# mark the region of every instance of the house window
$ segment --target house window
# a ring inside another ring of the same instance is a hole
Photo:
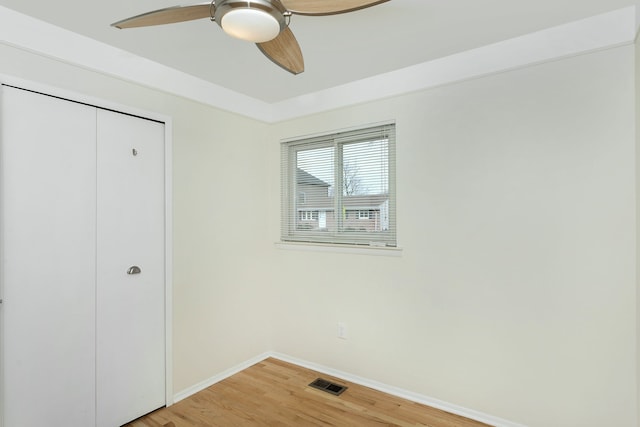
[[[300,211],[299,214],[300,221],[313,221],[318,219],[318,212],[316,211]]]
[[[281,181],[282,201],[281,240],[285,241],[396,247],[395,183],[395,124],[391,123],[314,137],[283,141],[281,146],[282,152],[282,172]]]
[[[359,210],[357,214],[358,214],[358,219],[370,219],[370,211],[368,210]]]

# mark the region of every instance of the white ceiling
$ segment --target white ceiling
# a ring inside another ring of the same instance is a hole
[[[177,4],[174,0],[0,0],[0,5],[176,69],[219,86],[267,103],[275,103],[313,93],[494,43],[625,7],[638,4],[639,0],[394,0],[371,8],[346,14],[321,17],[292,16],[291,27],[303,51],[306,71],[296,77],[273,64],[253,44],[227,37],[218,26],[207,19],[156,27],[122,30],[110,27],[111,23],[133,15]]]

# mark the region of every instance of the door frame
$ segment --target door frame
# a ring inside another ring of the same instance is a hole
[[[165,405],[170,406],[174,403],[173,390],[173,344],[172,340],[173,300],[173,198],[172,173],[173,133],[172,118],[166,115],[129,106],[36,82],[0,74],[0,98],[2,94],[1,86],[10,86],[95,107],[159,122],[164,123],[164,156],[165,160],[164,171],[164,189],[165,205],[164,209],[165,223],[165,269],[164,273],[165,297]],[[0,427],[4,426],[4,373],[4,353],[0,350]],[[0,304],[0,349],[4,348],[4,336],[3,331],[5,319],[2,304]],[[2,269],[3,249],[1,237],[5,234],[0,227],[0,270]],[[4,284],[0,275],[0,300],[4,294]]]

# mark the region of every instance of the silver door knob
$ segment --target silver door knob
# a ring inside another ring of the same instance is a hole
[[[137,266],[132,266],[127,270],[127,274],[131,275],[135,274],[139,274],[141,273],[141,269]]]

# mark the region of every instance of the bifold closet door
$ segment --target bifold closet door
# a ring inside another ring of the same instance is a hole
[[[3,302],[0,306],[2,323],[3,391],[4,427],[27,427],[60,426],[87,427],[95,424],[95,322],[96,226],[96,147],[95,143],[96,109],[91,107],[0,85],[0,238],[2,258],[0,269]]]
[[[164,124],[99,109],[97,135],[97,231],[97,427],[118,426],[165,405],[165,273]]]

